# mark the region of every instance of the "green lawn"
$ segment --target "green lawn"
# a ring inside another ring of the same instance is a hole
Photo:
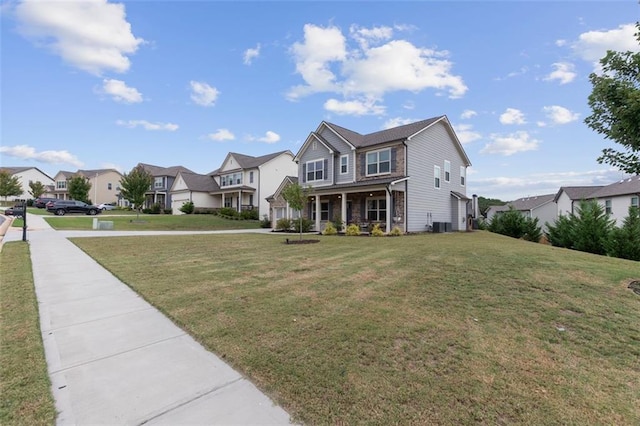
[[[165,230],[169,231],[192,230],[218,230],[241,229],[256,229],[260,227],[259,221],[228,220],[214,215],[142,215],[138,218],[134,215],[123,216],[109,215],[88,216],[84,215],[68,215],[61,217],[50,216],[45,219],[55,230],[91,230],[94,218],[106,221],[114,221],[114,230]]]
[[[403,236],[399,238],[347,237],[321,237],[319,244],[285,245],[283,235],[218,235],[73,239],[74,242],[200,341],[247,376],[302,423],[311,424],[640,424],[640,297],[627,288],[631,280],[640,280],[640,263],[598,256],[521,241],[485,232]]]
[[[0,361],[0,425],[54,425],[56,414],[50,390],[50,383],[46,367],[40,331],[38,314],[28,244],[20,242],[6,243],[0,253],[0,334],[1,338]]]

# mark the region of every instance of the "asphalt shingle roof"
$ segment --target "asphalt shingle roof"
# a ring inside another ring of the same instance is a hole
[[[616,196],[636,194],[640,194],[640,176],[633,176],[633,177],[622,179],[607,186],[601,188],[591,194],[591,198],[603,198]]]
[[[193,173],[185,172],[181,172],[181,175],[184,180],[186,185],[188,189],[192,191],[207,192],[216,191],[220,189],[218,185],[212,177],[208,175],[204,175]]]
[[[194,173],[193,171],[182,166],[178,166],[164,167],[147,164],[139,163],[141,166],[155,177],[163,176],[167,176],[176,177],[179,171],[180,172]]]
[[[274,158],[288,151],[285,150],[257,157],[236,153],[230,152],[229,155],[232,155],[236,160],[241,168],[245,169],[256,168]]]
[[[592,194],[604,186],[565,186],[560,188],[554,199],[556,203],[562,191],[564,191],[571,200],[580,200],[592,198]]]

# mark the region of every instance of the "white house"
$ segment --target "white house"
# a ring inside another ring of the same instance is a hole
[[[515,209],[528,218],[538,219],[538,225],[546,232],[546,223],[553,224],[557,217],[557,207],[554,201],[556,194],[547,194],[545,195],[539,195],[520,198],[503,206],[491,206],[487,211],[487,220],[491,220],[495,215],[503,213],[511,208]]]
[[[219,186],[212,176],[180,171],[177,175],[170,190],[172,214],[176,215],[183,214],[180,209],[186,202],[193,202],[195,209],[212,209],[221,207],[221,201],[219,197],[212,196],[211,193],[219,191]]]
[[[634,176],[623,179],[604,187],[594,192],[590,197],[597,200],[600,205],[604,207],[606,213],[609,214],[611,219],[615,220],[617,226],[622,226],[624,218],[628,216],[629,207],[640,208],[640,176]]]
[[[1,167],[0,169],[8,172],[12,177],[17,177],[21,184],[22,192],[20,195],[7,197],[6,199],[10,201],[19,200],[24,200],[34,198],[29,194],[30,189],[29,184],[31,182],[41,182],[48,190],[52,187],[54,180],[49,176],[37,168],[35,167]]]

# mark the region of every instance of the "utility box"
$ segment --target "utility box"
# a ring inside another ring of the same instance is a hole
[[[443,223],[444,227],[444,232],[451,232],[452,230],[452,223],[450,222],[445,222]]]
[[[439,233],[444,232],[444,223],[442,222],[433,222],[432,229],[434,233]]]
[[[98,229],[103,230],[113,230],[114,228],[114,222],[112,221],[99,221],[98,224]]]

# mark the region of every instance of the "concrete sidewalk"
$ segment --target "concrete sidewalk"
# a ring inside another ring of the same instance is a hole
[[[105,269],[66,239],[65,234],[51,229],[42,217],[29,214],[27,220],[29,227],[28,235],[45,352],[58,414],[57,423],[61,425],[114,424],[138,425],[143,424],[219,424],[290,424],[290,416],[258,390],[255,386],[199,344]],[[21,239],[23,231],[14,228],[5,234],[4,243]],[[99,230],[98,235],[117,235]],[[75,236],[87,236],[95,233],[83,233]]]

